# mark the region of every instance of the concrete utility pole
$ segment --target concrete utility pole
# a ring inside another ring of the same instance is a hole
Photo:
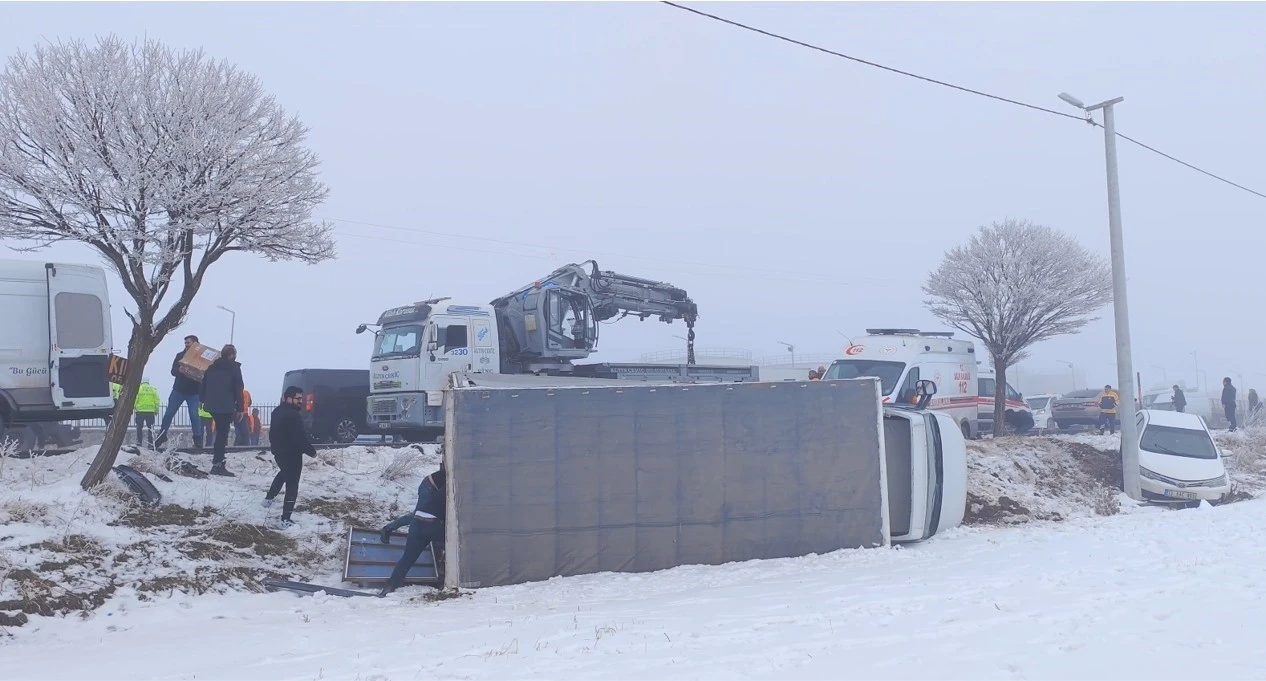
[[[1120,415],[1121,449],[1124,491],[1132,499],[1141,500],[1135,400],[1130,397],[1135,395],[1128,313],[1127,285],[1121,221],[1114,106],[1124,100],[1122,96],[1089,106],[1067,93],[1060,93],[1059,98],[1085,112],[1087,122],[1093,123],[1091,112],[1102,109],[1104,130],[1112,272],[1118,382],[1117,394],[1127,396],[1117,408]]]

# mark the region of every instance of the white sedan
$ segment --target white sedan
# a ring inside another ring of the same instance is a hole
[[[1194,414],[1157,410],[1140,410],[1137,417],[1139,429],[1139,460],[1142,492],[1145,500],[1162,503],[1190,503],[1202,500],[1218,501],[1230,493],[1229,479],[1219,451],[1203,419]]]

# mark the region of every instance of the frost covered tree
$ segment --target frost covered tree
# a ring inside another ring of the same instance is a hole
[[[112,36],[87,45],[83,40],[45,45],[11,57],[0,79],[0,237],[28,244],[18,249],[32,251],[60,242],[80,242],[95,251],[118,276],[131,301],[125,312],[131,321],[127,372],[115,415],[96,458],[81,483],[85,489],[101,481],[112,466],[126,434],[144,368],[156,346],[182,323],[211,266],[231,252],[255,253],[271,261],[292,260],[315,263],[335,256],[331,225],[312,219],[328,192],[317,176],[318,157],[304,145],[308,130],[263,90],[258,79],[230,64],[208,58],[202,51],[176,51],[152,39],[130,44]]]
[[[1078,331],[1095,318],[1090,315],[1111,301],[1112,287],[1110,267],[1104,258],[1088,251],[1070,236],[1050,227],[1010,219],[978,229],[967,244],[947,252],[940,266],[930,274],[923,288],[926,306],[933,315],[982,342],[993,361],[996,377],[994,404],[994,427],[997,434],[1004,432],[1006,369],[1028,356],[1028,349],[1040,341]]]

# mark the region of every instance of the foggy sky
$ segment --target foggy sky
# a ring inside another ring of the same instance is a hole
[[[161,345],[147,373],[166,397],[169,364],[186,332],[217,346],[229,340],[229,307],[237,312],[236,340],[248,388],[259,402],[275,402],[286,369],[367,367],[371,339],[352,332],[386,308],[437,295],[479,305],[568,263],[595,257],[604,269],[669,281],[686,289],[699,305],[698,346],[744,348],[759,356],[786,354],[783,340],[805,355],[833,355],[868,326],[944,328],[924,310],[920,285],[945,252],[988,221],[1023,217],[1065,230],[1106,257],[1108,240],[1102,130],[920,82],[745,32],[656,3],[309,4],[5,3],[0,42],[6,57],[46,40],[118,33],[206,51],[256,74],[284,107],[307,123],[331,195],[319,217],[381,224],[338,223],[339,259],[316,266],[277,264],[235,252],[213,267],[184,325]],[[1067,90],[1088,103],[1124,95],[1116,113],[1119,131],[1264,192],[1262,123],[1265,7],[1260,4],[832,3],[701,3],[702,9],[881,63],[1064,111],[1055,94]],[[1266,361],[1260,351],[1264,201],[1121,142],[1120,173],[1135,367],[1149,385],[1161,375],[1195,381],[1194,350],[1210,385],[1225,375],[1266,387]],[[1084,333],[1040,344],[1024,371],[1068,371],[1058,360],[1074,361],[1090,385],[1116,382],[1110,305]],[[683,346],[684,325],[629,321],[603,327],[598,361],[635,361],[642,353]],[[129,298],[113,285],[115,347],[126,349]],[[95,262],[84,247],[62,245],[43,254],[0,256]]]

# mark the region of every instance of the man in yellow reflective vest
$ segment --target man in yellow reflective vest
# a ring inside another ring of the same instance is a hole
[[[213,416],[199,403],[197,414],[201,423],[201,427],[202,432],[205,436],[205,442],[209,443],[213,442],[213,438],[215,427]],[[195,446],[201,448],[204,442],[195,437]]]
[[[153,430],[159,409],[160,399],[158,391],[146,378],[140,385],[134,405],[136,432],[137,430],[137,446],[143,446],[145,427],[149,428],[149,446],[152,450],[154,443],[154,435]]]

